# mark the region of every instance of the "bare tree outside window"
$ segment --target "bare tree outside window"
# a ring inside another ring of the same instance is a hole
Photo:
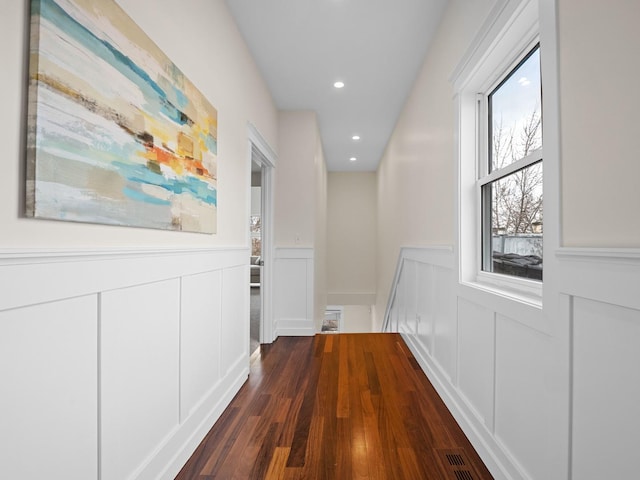
[[[543,221],[543,197],[542,193],[543,179],[542,162],[528,166],[493,183],[492,188],[492,229],[494,233],[514,235],[523,234],[540,234]],[[540,131],[541,127],[541,117],[536,109],[518,132],[511,128],[500,127],[493,135],[493,157],[495,168],[499,169],[527,156],[542,146]]]
[[[539,49],[537,45],[499,84],[487,97],[488,111],[489,142],[487,172],[480,180],[482,188],[483,233],[483,270],[491,272],[542,280],[543,182],[541,98]]]
[[[251,247],[251,256],[260,256],[262,248],[261,247],[261,219],[260,215],[253,215],[250,217],[250,221]]]

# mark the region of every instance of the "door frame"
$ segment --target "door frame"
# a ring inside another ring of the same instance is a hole
[[[273,243],[274,173],[277,157],[274,151],[253,124],[248,123],[248,161],[249,185],[251,185],[251,166],[254,161],[262,166],[261,193],[262,197],[261,206],[261,234],[262,250],[261,254],[264,264],[261,270],[261,308],[260,331],[260,343],[272,343],[277,337],[273,314],[273,275],[274,253]],[[247,227],[247,243],[251,249],[251,236]],[[250,203],[251,187],[248,191],[249,200],[248,204],[250,209]]]

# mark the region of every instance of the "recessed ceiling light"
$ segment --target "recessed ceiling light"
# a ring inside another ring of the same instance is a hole
[[[351,157],[349,160],[352,162],[356,161],[358,159],[355,157]]]
[[[345,86],[344,82],[340,81],[336,81],[334,84],[334,87],[338,89],[340,89],[344,87]]]
[[[360,140],[361,137],[358,135],[353,135],[352,138],[352,140],[356,140],[354,141]]]

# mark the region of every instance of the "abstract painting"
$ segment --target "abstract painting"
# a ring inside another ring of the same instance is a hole
[[[39,218],[209,233],[216,233],[217,217],[217,111],[202,94],[113,0],[31,0],[31,25],[27,159],[26,215]]]

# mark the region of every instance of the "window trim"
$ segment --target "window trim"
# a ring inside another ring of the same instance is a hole
[[[528,155],[516,161],[511,163],[505,167],[496,170],[484,176],[480,176],[477,181],[480,188],[495,181],[506,177],[523,169],[540,162],[543,161],[544,156],[543,151],[543,146],[533,151]],[[487,158],[485,157],[483,162],[486,167],[487,164]],[[482,158],[479,159],[482,163]]]
[[[481,106],[483,109],[483,119],[488,117],[487,127],[483,133],[486,144],[484,151],[486,158],[483,162],[486,169],[484,173],[489,174],[493,173],[492,163],[493,163],[489,147],[489,140],[493,134],[492,125],[492,120],[489,108],[489,98],[511,78],[519,68],[525,64],[534,54],[537,50],[539,55],[541,54],[539,34],[536,38],[526,47],[522,53],[517,56],[510,66],[501,72],[496,72],[496,80],[480,95],[481,99]],[[541,94],[541,110],[540,114],[542,119],[542,91]]]
[[[487,96],[525,59],[537,43],[541,43],[537,0],[508,1],[504,0],[496,3],[478,37],[454,72],[452,78],[457,106],[458,141],[457,252],[459,282],[493,293],[542,308],[543,283],[535,280],[483,271],[482,267],[483,255],[482,229],[483,225],[481,201],[482,186],[504,176],[506,170],[501,170],[499,176],[488,173],[487,151],[488,143],[488,125],[483,121],[487,112]],[[541,148],[506,167],[510,173],[542,160],[544,152]],[[544,249],[545,260],[550,252]]]
[[[479,239],[481,256],[479,260],[478,279],[508,286],[515,285],[530,291],[534,288],[527,284],[508,281],[512,278],[526,278],[515,275],[507,275],[493,272],[492,243],[492,222],[491,211],[492,200],[489,196],[491,191],[487,189],[483,191],[483,187],[489,184],[505,178],[538,163],[543,163],[544,155],[543,151],[544,145],[524,157],[498,169],[492,169],[493,160],[491,153],[492,145],[491,140],[492,128],[489,101],[490,97],[510,79],[514,74],[537,50],[540,55],[540,45],[539,36],[532,40],[518,56],[513,59],[507,69],[501,72],[496,72],[494,77],[486,90],[478,94],[477,108],[479,108],[477,138],[480,145],[477,158],[478,164],[478,181],[477,206],[480,210],[480,222]],[[544,281],[533,280],[536,286]],[[537,295],[542,295],[541,289],[537,288]]]
[[[496,178],[488,181],[484,178],[478,179],[477,196],[477,206],[480,210],[479,218],[481,222],[480,229],[480,243],[481,253],[479,274],[484,273],[491,275],[499,275],[499,278],[528,278],[515,275],[507,275],[491,271],[493,259],[493,246],[492,239],[493,233],[492,220],[492,204],[493,206],[492,190],[484,189],[485,186],[508,177],[522,170],[538,164],[543,164],[543,157],[532,156],[530,155],[520,160],[527,160],[526,164],[515,170],[501,175],[496,175]],[[541,284],[543,280],[533,280],[537,284]],[[542,154],[542,148],[534,152]],[[502,172],[505,170],[501,169],[498,171]]]

